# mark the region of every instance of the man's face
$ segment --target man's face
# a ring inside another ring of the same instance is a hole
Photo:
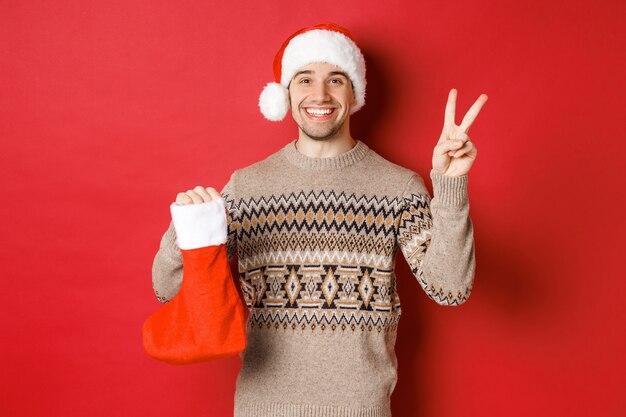
[[[356,102],[351,82],[346,73],[335,65],[324,63],[314,63],[300,68],[290,83],[289,92],[292,115],[302,133],[314,140],[326,140],[344,134],[349,127],[348,120],[351,108]]]

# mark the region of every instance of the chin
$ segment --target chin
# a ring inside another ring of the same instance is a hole
[[[323,132],[318,133],[307,131],[303,129],[302,131],[306,134],[306,136],[313,140],[318,141],[326,141],[335,138],[339,130],[335,130],[327,133],[323,133]]]
[[[308,137],[313,140],[318,141],[325,141],[333,139],[337,136],[338,133],[342,131],[343,125],[333,127],[331,130],[321,131],[314,131],[303,126],[299,126],[301,131]]]

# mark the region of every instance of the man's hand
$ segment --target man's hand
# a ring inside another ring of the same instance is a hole
[[[477,101],[473,104],[463,119],[460,126],[455,124],[455,116],[457,89],[451,89],[449,94],[445,112],[444,126],[439,141],[434,149],[432,161],[433,169],[447,176],[461,176],[468,173],[477,155],[477,147],[471,142],[467,133],[470,127],[477,116],[481,108],[488,98],[487,94],[481,94]]]
[[[175,203],[184,205],[191,204],[198,204],[202,203],[209,202],[215,199],[221,199],[222,197],[218,191],[211,187],[203,188],[205,187],[197,186],[194,189],[179,193],[178,193]]]

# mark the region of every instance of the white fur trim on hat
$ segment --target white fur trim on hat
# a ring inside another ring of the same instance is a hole
[[[267,84],[264,88],[259,99],[259,106],[262,113],[269,121],[280,121],[285,117],[290,108],[289,95],[287,88],[280,84],[273,82]]]

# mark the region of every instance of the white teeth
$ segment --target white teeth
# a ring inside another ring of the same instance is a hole
[[[308,108],[306,109],[307,113],[318,116],[328,115],[328,114],[332,113],[333,110],[331,109],[318,109]]]

